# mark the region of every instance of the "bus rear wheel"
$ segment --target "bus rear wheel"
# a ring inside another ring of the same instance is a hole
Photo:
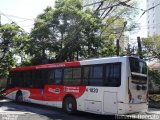
[[[19,103],[23,103],[23,96],[21,92],[18,92],[16,95],[16,102]]]
[[[72,114],[76,112],[77,111],[77,107],[76,100],[72,97],[68,97],[66,98],[65,99],[63,104],[63,108],[65,111],[66,112],[69,114]]]

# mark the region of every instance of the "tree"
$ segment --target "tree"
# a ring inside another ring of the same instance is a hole
[[[157,59],[160,60],[160,36],[155,35],[157,36],[153,36],[146,38],[142,38],[143,51],[143,55],[145,58],[146,59],[151,60],[149,61]],[[154,68],[152,68],[152,69],[148,71],[150,82],[150,86],[151,92],[158,93],[159,93],[160,79],[159,80],[160,74],[160,72],[158,70],[154,70]]]
[[[38,64],[42,63],[42,60],[54,59],[54,61],[77,60],[80,58],[87,58],[104,56],[113,55],[115,54],[115,48],[114,41],[119,33],[122,32],[125,20],[132,18],[127,14],[134,10],[130,5],[134,4],[130,0],[122,1],[124,2],[113,0],[103,1],[98,8],[94,11],[89,8],[83,9],[82,4],[80,0],[57,0],[55,5],[55,9],[49,7],[45,9],[44,13],[40,14],[35,22],[34,28],[32,29],[31,36],[30,47],[27,52],[32,57],[32,61],[37,61],[33,64]],[[103,4],[108,2],[108,6],[104,9],[100,8],[105,5]],[[119,24],[118,28],[115,27]],[[119,31],[116,30],[119,29]]]
[[[81,51],[84,50],[84,46],[83,46],[86,41],[84,38],[85,38],[85,32],[83,31],[87,30],[92,27],[96,23],[95,18],[91,16],[91,13],[85,13],[85,11],[82,11],[81,8],[82,6],[80,1],[78,0],[67,0],[69,1],[61,0],[57,1],[56,6],[54,10],[51,8],[47,8],[44,12],[44,13],[38,16],[34,27],[31,33],[31,39],[32,37],[30,49],[28,51],[35,59],[35,56],[39,56],[39,58],[47,59],[51,57],[46,55],[45,51],[48,50],[51,56],[55,57],[56,57],[56,61],[63,61],[68,59],[72,60],[79,57],[81,54],[83,57],[85,52]],[[94,36],[94,32],[91,33],[92,37],[91,39],[95,38]],[[33,43],[34,45],[37,44],[33,48]],[[92,48],[87,48],[90,49]]]
[[[155,59],[156,58],[160,60],[160,36],[155,36],[151,37],[145,38],[142,39],[142,43],[144,47],[144,48],[143,52],[146,58],[150,59],[154,58]]]
[[[15,60],[16,62],[16,57],[17,55],[20,56],[24,55],[23,51],[25,48],[25,43],[28,39],[27,34],[24,33],[17,25],[13,24],[7,24],[0,26],[0,78],[6,76],[9,68],[16,65]]]

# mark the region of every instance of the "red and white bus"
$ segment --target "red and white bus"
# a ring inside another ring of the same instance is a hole
[[[148,108],[147,96],[148,94],[147,68],[146,63],[142,60],[136,57],[131,57],[126,56],[122,57],[101,58],[79,61],[68,62],[60,63],[47,64],[27,67],[17,68],[12,68],[8,79],[7,88],[5,94],[7,98],[14,100],[18,102],[28,102],[40,104],[62,108],[68,113],[73,113],[78,110],[78,111],[82,111],[99,114],[112,114],[112,115],[133,113],[138,112],[146,112]]]

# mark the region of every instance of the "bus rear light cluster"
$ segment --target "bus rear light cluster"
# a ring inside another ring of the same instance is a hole
[[[141,86],[139,85],[137,85],[136,88],[137,90],[141,90]]]
[[[142,86],[142,90],[146,90],[148,88],[146,86]]]
[[[132,96],[131,91],[130,93],[130,88],[128,91],[129,102],[131,102]]]
[[[146,98],[147,103],[149,100],[149,93],[147,91]]]
[[[137,85],[136,88],[138,90],[146,90],[148,88],[145,86]]]

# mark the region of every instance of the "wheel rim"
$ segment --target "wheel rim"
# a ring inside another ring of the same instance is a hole
[[[73,111],[73,104],[68,102],[67,102],[66,106],[66,110],[70,112]]]
[[[19,95],[18,98],[18,102],[22,102],[23,100],[22,95]]]

